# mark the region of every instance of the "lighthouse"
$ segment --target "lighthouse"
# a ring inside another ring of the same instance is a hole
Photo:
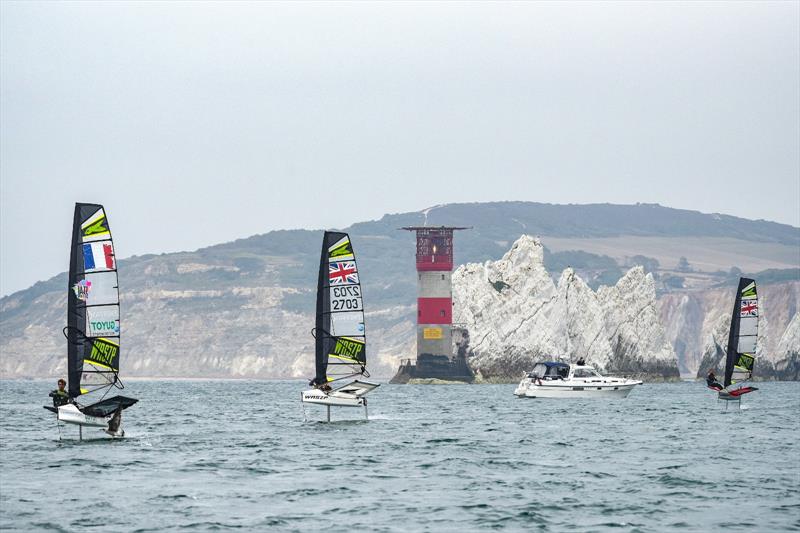
[[[465,360],[453,359],[453,332],[452,281],[453,259],[453,237],[455,231],[469,229],[465,227],[446,227],[413,226],[400,229],[416,232],[417,311],[416,344],[417,357],[416,362],[405,360],[393,381],[403,383],[412,378],[432,378],[471,381],[473,376],[467,365]]]

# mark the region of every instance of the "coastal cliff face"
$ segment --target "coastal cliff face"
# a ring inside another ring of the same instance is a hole
[[[314,340],[310,333],[315,315],[291,310],[291,298],[299,298],[314,302],[310,289],[296,288],[232,286],[209,290],[167,290],[151,288],[120,293],[123,310],[121,368],[123,379],[127,376],[213,378],[307,378],[314,375]],[[64,376],[66,370],[66,342],[61,332],[66,312],[64,291],[47,291],[28,304],[37,314],[24,313],[16,321],[3,323],[5,339],[1,347],[0,376],[8,377]],[[386,376],[395,370],[399,357],[410,357],[414,347],[409,341],[414,331],[414,307],[409,305],[383,307],[366,313],[370,338],[369,369],[376,376]],[[10,298],[5,305],[15,305]]]
[[[505,380],[517,378],[537,360],[550,359],[574,361],[581,357],[603,371],[640,375],[652,380],[677,379],[679,375],[676,357],[667,339],[665,330],[658,319],[654,280],[640,267],[634,267],[612,287],[601,287],[596,293],[570,268],[563,271],[556,285],[544,266],[544,248],[538,239],[523,234],[499,261],[480,264],[472,263],[460,267],[453,275],[454,321],[469,330],[471,355],[470,364],[483,378]]]
[[[659,300],[659,313],[662,323],[668,324],[668,337],[674,347],[680,361],[682,374],[703,377],[712,368],[719,371],[723,368],[735,295],[735,286],[708,290],[663,295]],[[759,331],[754,379],[798,380],[798,355],[800,351],[800,337],[798,337],[800,300],[800,282],[792,281],[776,284],[759,284]]]

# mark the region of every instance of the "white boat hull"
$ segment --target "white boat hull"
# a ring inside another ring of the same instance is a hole
[[[635,386],[641,383],[637,381],[630,381],[626,382],[614,384],[576,383],[552,384],[546,382],[541,385],[535,384],[531,384],[527,386],[524,396],[528,398],[623,398],[627,397]]]
[[[111,417],[96,417],[87,415],[83,413],[73,404],[69,404],[58,407],[57,417],[59,421],[86,427],[91,427],[108,428],[108,423]]]
[[[366,405],[366,395],[380,385],[374,383],[356,380],[334,390],[327,392],[317,389],[311,389],[301,392],[301,402],[306,403],[330,406],[351,407],[357,407]]]
[[[81,430],[80,435],[82,439],[82,427],[93,427],[103,429],[105,432],[113,437],[124,437],[125,433],[121,426],[121,411],[116,412],[106,417],[99,417],[88,415],[82,412],[74,404],[69,404],[57,407],[57,420],[63,423],[77,425]]]
[[[601,375],[591,366],[579,361],[579,364],[568,364],[557,362],[549,362],[537,363],[534,368],[520,383],[514,392],[518,397],[535,398],[624,398],[628,396],[633,388],[643,382],[622,377],[606,377]]]
[[[334,392],[327,394],[319,390],[311,389],[312,390],[303,391],[301,397],[303,403],[332,406],[351,407],[356,407],[363,406],[366,399],[362,397],[356,397],[349,395],[341,395]]]

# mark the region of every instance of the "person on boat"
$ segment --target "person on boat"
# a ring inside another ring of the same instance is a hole
[[[66,381],[63,379],[59,379],[57,383],[58,388],[49,393],[49,397],[53,398],[53,403],[54,407],[58,407],[70,403],[70,399],[68,394],[66,390]]]
[[[581,366],[585,365],[585,360],[582,356],[581,358],[579,358],[576,364],[579,366]]]
[[[710,369],[706,378],[707,386],[712,389],[717,390],[721,390],[724,388],[723,385],[718,382],[713,370],[714,369]]]
[[[309,386],[327,393],[332,390],[330,386],[327,382],[320,382],[316,377],[309,382]]]

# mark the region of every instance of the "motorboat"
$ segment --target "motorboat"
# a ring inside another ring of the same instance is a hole
[[[536,364],[531,372],[527,373],[514,392],[517,397],[536,398],[626,398],[637,384],[639,385],[643,382],[622,377],[604,377],[590,365],[582,364],[568,364],[560,362],[542,362]]]

